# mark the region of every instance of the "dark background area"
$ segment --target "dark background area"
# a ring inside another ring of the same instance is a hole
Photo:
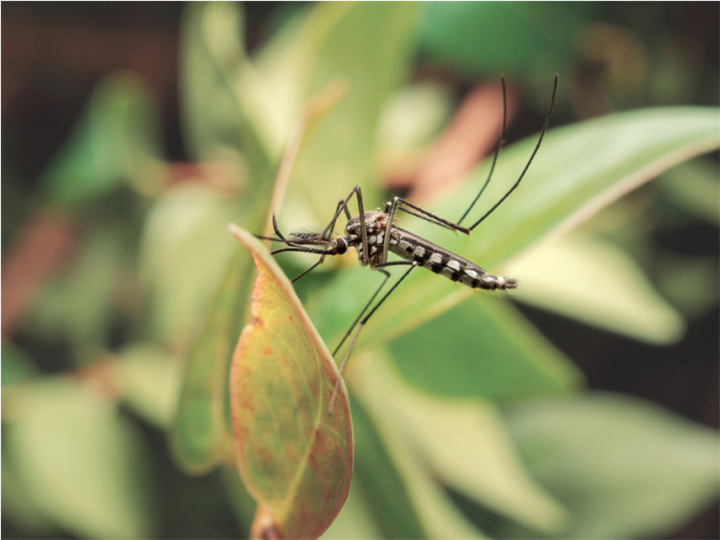
[[[148,81],[161,105],[166,156],[172,161],[185,162],[178,102],[178,41],[183,4],[175,3],[41,3],[4,2],[2,8],[2,159],[3,189],[2,254],[6,254],[24,220],[35,208],[34,192],[39,176],[68,137],[86,106],[95,84],[110,71],[124,68],[138,73]],[[718,384],[719,333],[720,319],[717,304],[710,313],[689,324],[687,335],[680,343],[665,347],[650,346],[521,305],[521,309],[585,374],[590,388],[640,396],[687,418],[713,428],[720,428]],[[718,2],[697,4],[681,3],[658,6],[660,19],[671,20],[675,32],[690,34],[717,66],[718,59]],[[671,213],[662,216],[663,225],[655,233],[657,243],[667,250],[683,254],[718,256],[718,229],[686,215],[680,217]],[[235,527],[226,500],[216,499],[193,503],[216,507],[215,524],[195,524],[196,528],[165,531],[173,537],[222,536]],[[715,505],[669,538],[720,538],[720,513]],[[282,6],[269,3],[246,4],[248,43],[250,50],[261,41],[268,17]],[[512,127],[511,138],[534,131],[538,124],[533,114],[520,115]],[[52,358],[45,349],[40,367],[51,371],[66,363],[60,358]],[[149,440],[163,453],[165,442],[162,436],[148,429]],[[220,481],[216,473],[192,482],[214,484]],[[22,536],[3,521],[3,537]],[[588,81],[592,81],[595,66],[586,65]],[[614,3],[610,10],[622,10],[633,6]],[[168,478],[183,475],[178,471],[167,471]],[[179,498],[192,495],[181,490],[174,493]],[[30,350],[33,343],[22,343],[22,333],[16,339]],[[554,125],[572,120],[561,116]],[[678,287],[682,287],[683,276],[678,276]],[[62,349],[55,349],[54,354],[63,355]],[[167,461],[156,465],[167,469]]]

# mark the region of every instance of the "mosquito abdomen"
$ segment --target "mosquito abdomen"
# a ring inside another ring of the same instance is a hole
[[[469,287],[490,290],[503,290],[517,288],[517,280],[488,274],[484,269],[475,264],[415,235],[393,226],[389,249],[394,253],[404,259],[411,261],[415,261],[421,266],[452,281],[460,283]]]

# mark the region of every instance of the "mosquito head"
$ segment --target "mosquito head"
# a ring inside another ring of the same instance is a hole
[[[346,238],[340,236],[335,239],[335,254],[342,255],[346,253],[348,248],[348,242]]]

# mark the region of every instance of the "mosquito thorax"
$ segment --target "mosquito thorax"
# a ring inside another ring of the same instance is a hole
[[[380,211],[369,211],[364,213],[364,219],[367,232],[368,235],[377,234],[381,231],[386,229],[387,223],[387,214]],[[361,223],[360,216],[356,216],[349,220],[345,227],[345,230],[348,236],[353,235],[359,239],[361,234]],[[353,245],[352,240],[349,244]]]
[[[365,257],[363,252],[362,225],[360,216],[356,216],[349,220],[345,228],[347,235],[348,244],[356,249],[360,262],[364,265],[370,264],[373,266],[380,262],[388,219],[388,215],[380,211],[369,211],[364,213],[364,217],[369,253],[369,258]]]

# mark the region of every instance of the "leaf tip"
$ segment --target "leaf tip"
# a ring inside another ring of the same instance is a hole
[[[230,232],[234,236],[239,239],[242,237],[242,233],[240,228],[236,225],[232,223],[229,223],[227,227]]]

